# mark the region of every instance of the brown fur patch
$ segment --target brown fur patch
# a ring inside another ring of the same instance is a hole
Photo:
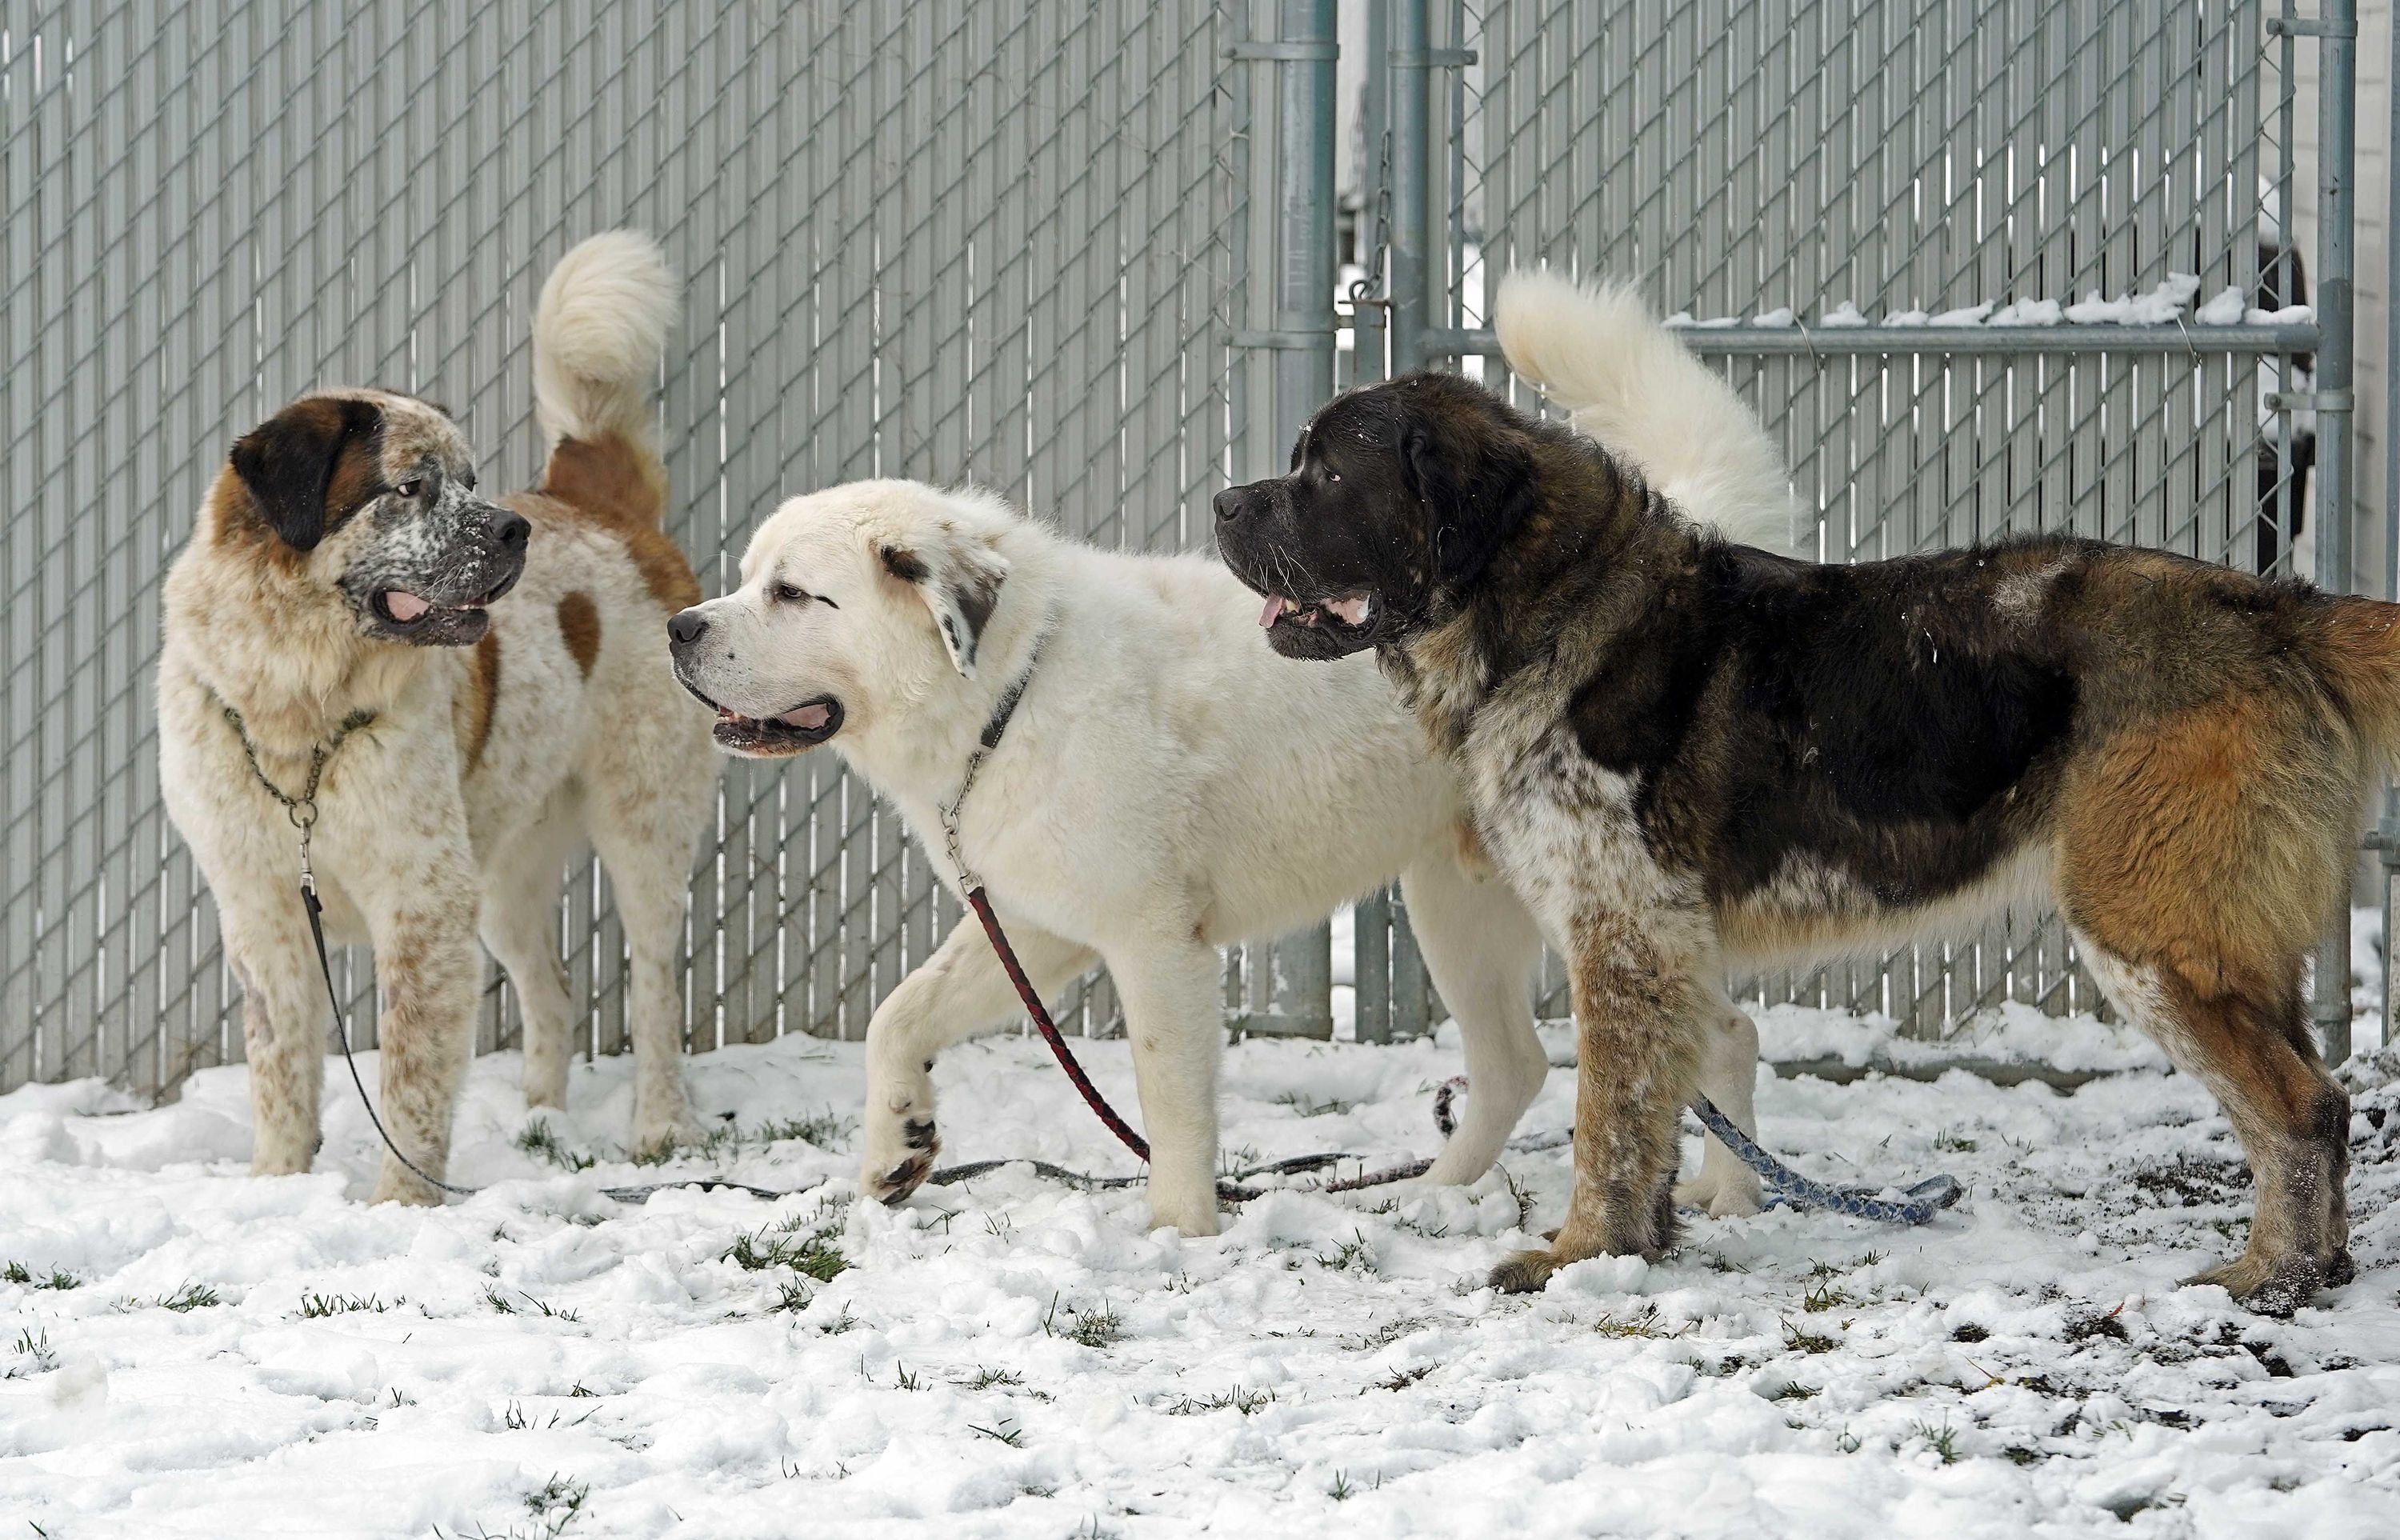
[[[563,595],[557,606],[557,616],[563,640],[584,678],[589,678],[598,655],[601,638],[601,622],[597,606],[590,595],[579,590]]]
[[[471,773],[478,766],[489,740],[500,688],[500,655],[498,633],[487,631],[475,646],[465,693],[457,716],[466,771]]]
[[[2071,766],[2060,809],[2058,888],[2070,916],[2114,955],[2164,971],[2202,999],[2268,995],[2333,907],[2339,881],[2327,834],[2345,821],[2348,777],[2335,762],[2335,745],[2311,732],[2296,702],[2275,691],[2239,691],[2122,731]]]
[[[554,508],[610,532],[622,541],[652,597],[671,613],[699,603],[700,586],[681,550],[660,528],[667,494],[663,470],[653,454],[612,433],[593,441],[561,440],[551,455],[540,493]]]

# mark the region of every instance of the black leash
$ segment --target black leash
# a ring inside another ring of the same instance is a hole
[[[235,731],[256,780],[283,808],[299,835],[299,888],[345,1061],[370,1121],[387,1151],[413,1175],[439,1191],[466,1197],[483,1190],[451,1183],[428,1174],[399,1148],[382,1123],[355,1060],[344,1006],[331,974],[329,953],[321,920],[321,906],[311,864],[312,829],[319,817],[316,797],[326,765],[349,735],[375,720],[376,713],[363,709],[350,713],[329,738],[312,748],[307,783],[299,797],[287,794],[266,774],[240,715],[228,702],[222,713]],[[812,1189],[825,1179],[820,1178],[800,1188],[776,1191],[728,1180],[707,1179],[599,1190],[614,1201],[640,1204],[656,1192],[680,1187],[743,1192],[771,1201]]]

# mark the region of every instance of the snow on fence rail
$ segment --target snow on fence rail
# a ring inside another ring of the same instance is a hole
[[[1782,435],[1831,560],[2064,526],[2289,571],[2310,458],[2309,417],[2261,404],[2346,348],[2346,251],[2311,253],[2321,325],[2273,213],[2293,205],[2295,48],[2255,0],[2157,7],[1954,0],[1395,0],[1339,19],[1331,0],[875,0],[759,9],[667,0],[557,0],[510,9],[217,0],[160,13],[119,0],[20,6],[0,28],[0,1086],[94,1073],[157,1091],[242,1046],[211,906],[158,805],[149,714],[158,580],[228,440],[309,385],[375,380],[451,403],[502,478],[534,468],[525,324],[542,273],[576,238],[620,223],[658,232],[689,282],[661,407],[683,545],[720,587],[742,538],[782,492],[871,473],[978,479],[1103,543],[1205,545],[1211,492],[1278,463],[1294,420],[1333,382],[1456,357],[1514,390],[1483,330],[1487,277],[1534,259],[1636,275],[1669,309],[1757,320],[1691,331]],[[694,1048],[805,1031],[848,1036],[958,915],[900,826],[829,756],[789,769],[730,765],[695,883],[686,999]],[[1981,939],[1754,985],[1766,996],[1872,1005],[1930,1030],[1998,999],[2092,1002],[2054,923],[2022,915]],[[1365,902],[1343,936],[1361,1036],[1411,1035],[1436,1011],[1394,898]],[[1257,1027],[1330,1029],[1332,977],[1323,932],[1234,961],[1227,1000]],[[620,1048],[622,951],[604,879],[580,868],[562,903],[588,1049]],[[2130,328],[2068,325],[2067,307],[2152,293],[2181,273],[2198,280],[2170,314]],[[1988,303],[2025,320],[2056,300],[2057,327],[1900,326]],[[1365,62],[1356,135],[1336,144],[1336,51]],[[1362,307],[1333,301],[1343,182]],[[513,1043],[513,1006],[495,982],[482,1045]],[[1066,1015],[1104,1030],[1114,1010],[1095,978]],[[371,1039],[372,981],[354,957],[342,977]],[[2341,461],[2318,414],[2319,482]]]

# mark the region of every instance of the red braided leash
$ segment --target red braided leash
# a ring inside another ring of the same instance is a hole
[[[1064,1070],[1095,1115],[1142,1162],[1150,1161],[1150,1150],[1146,1140],[1115,1111],[1090,1081],[1027,977],[989,905],[982,886],[969,888],[965,897],[978,918],[1001,962],[1030,1016]]]

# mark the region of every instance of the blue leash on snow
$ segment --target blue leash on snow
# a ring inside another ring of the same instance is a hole
[[[1907,1188],[1902,1201],[1884,1199],[1858,1190],[1836,1188],[1801,1176],[1754,1142],[1705,1097],[1695,1097],[1691,1108],[1705,1129],[1726,1146],[1746,1165],[1776,1190],[1777,1199],[1793,1206],[1823,1208],[1853,1217],[1879,1222],[1916,1226],[1929,1222],[1938,1212],[1957,1203],[1964,1192],[1957,1179],[1943,1173]]]

